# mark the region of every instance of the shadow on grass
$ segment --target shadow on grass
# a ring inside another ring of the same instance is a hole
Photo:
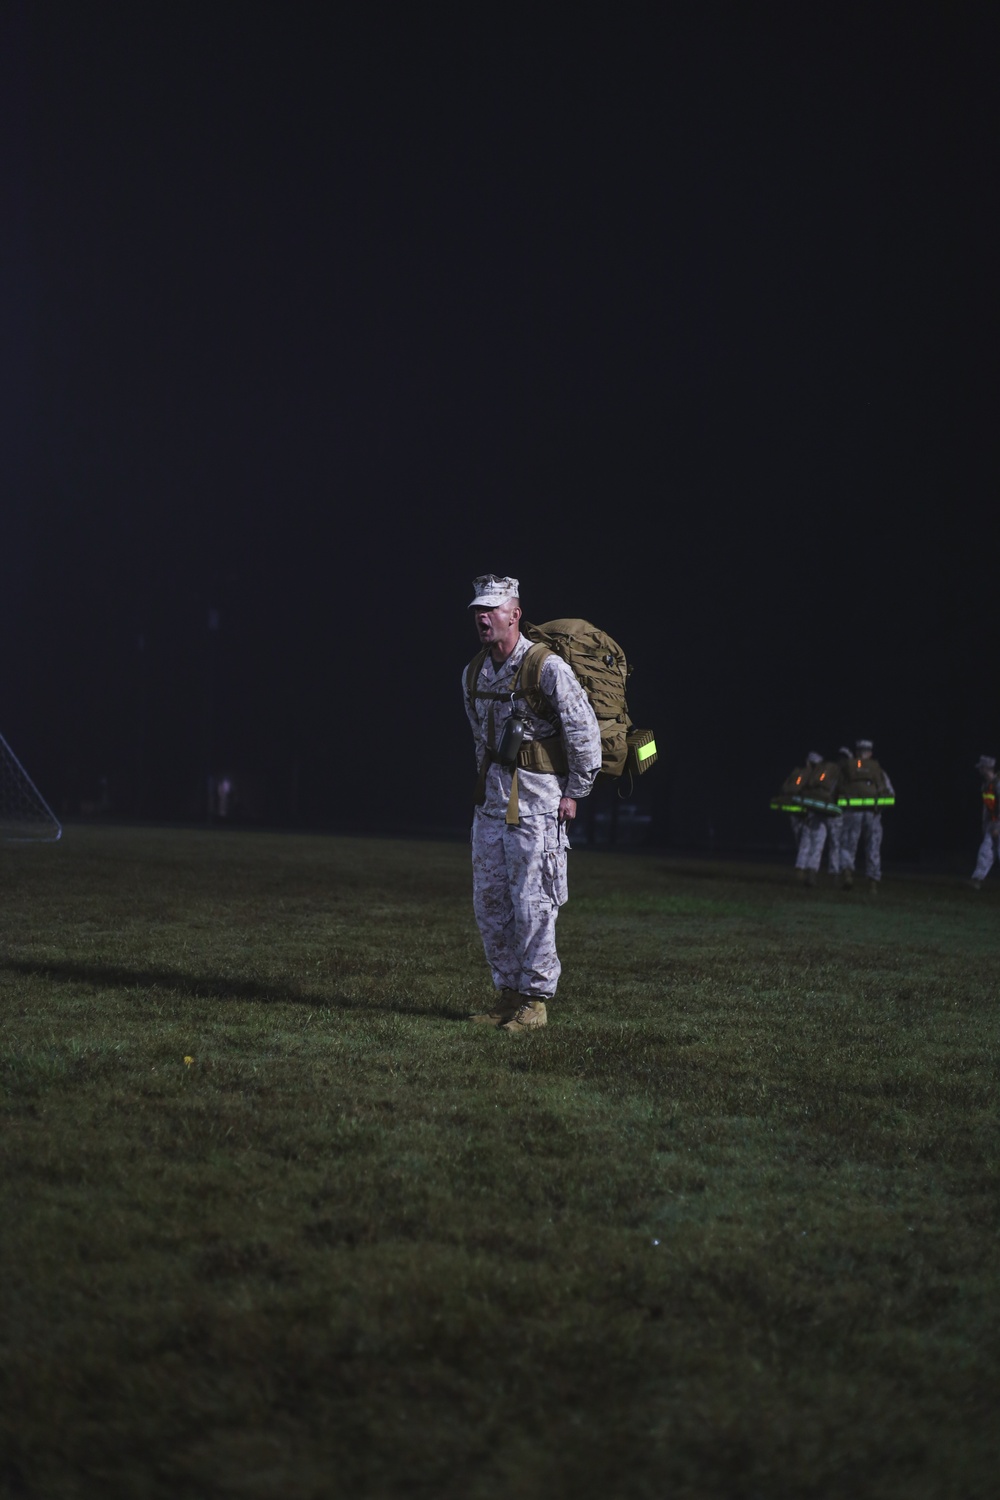
[[[396,1004],[381,1003],[342,993],[329,994],[304,992],[297,987],[266,984],[252,979],[212,974],[197,976],[169,969],[139,969],[107,964],[91,964],[75,961],[41,961],[7,958],[0,961],[0,971],[64,982],[76,982],[109,988],[170,990],[189,998],[307,1005],[315,1009],[324,1008],[433,1017],[450,1020],[464,1019],[466,1013],[441,1005],[422,1005],[400,1001]]]

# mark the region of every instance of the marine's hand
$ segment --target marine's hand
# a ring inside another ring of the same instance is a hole
[[[558,820],[560,823],[572,821],[576,818],[577,810],[577,804],[576,800],[568,797],[564,797],[560,800],[558,812]]]

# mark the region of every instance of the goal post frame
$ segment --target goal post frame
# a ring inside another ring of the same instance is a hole
[[[62,826],[4,736],[0,732],[0,770],[2,777],[0,784],[0,842],[14,843],[57,842],[62,836]],[[8,778],[9,772],[11,785],[19,796],[20,804],[16,812],[11,799],[11,806],[7,806]]]

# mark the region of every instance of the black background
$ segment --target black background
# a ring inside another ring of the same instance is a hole
[[[633,660],[632,715],[658,731],[662,762],[635,790],[660,842],[752,848],[784,836],[766,802],[793,762],[870,735],[900,794],[886,853],[904,859],[975,844],[979,754],[999,751],[996,672],[996,10],[980,5],[391,6],[35,3],[2,9],[2,405],[4,733],[59,813],[202,818],[207,772],[233,774],[245,820],[366,829],[453,828],[467,823],[472,764],[458,681],[475,644],[466,607],[477,572],[516,573],[530,619],[582,614],[609,629]]]

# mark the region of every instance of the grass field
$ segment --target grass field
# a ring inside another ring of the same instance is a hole
[[[468,849],[456,844],[73,828],[58,847],[0,849],[5,935],[0,966],[4,1207],[0,1496],[71,1500],[80,1497],[412,1497],[774,1500],[778,1497],[994,1497],[999,1485],[997,954],[1000,885],[977,896],[957,881],[887,880],[879,897],[794,887],[788,869],[579,853],[571,856],[571,902],[559,918],[564,981],[547,1030],[514,1038],[461,1021],[490,991],[471,909]]]

